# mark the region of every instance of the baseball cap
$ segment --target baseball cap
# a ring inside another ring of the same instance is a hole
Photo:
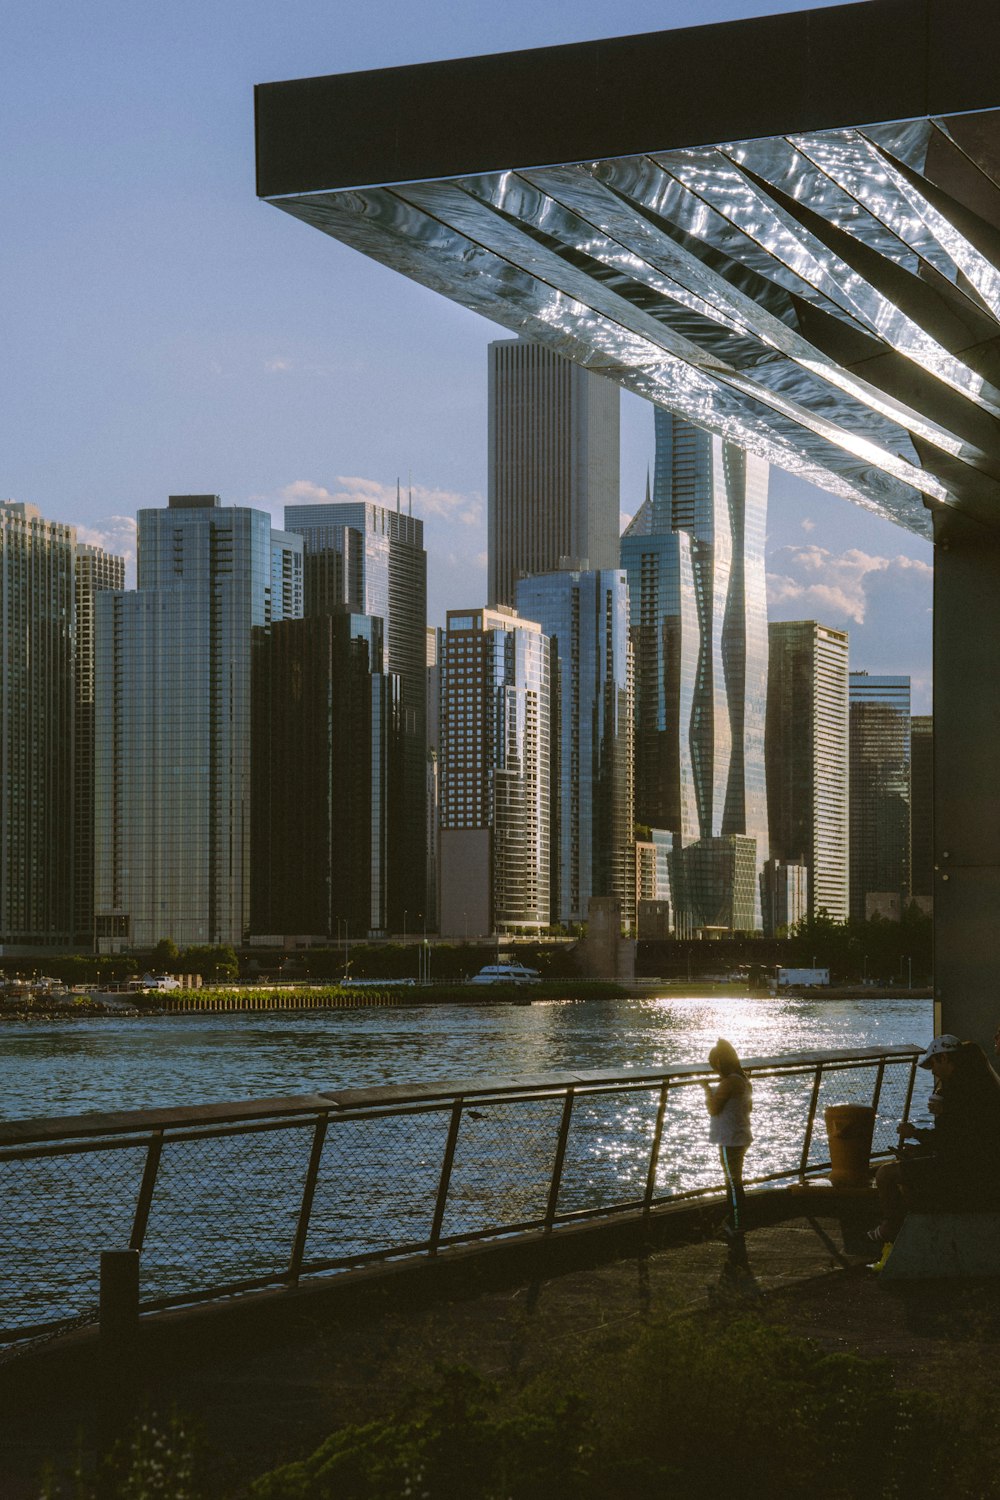
[[[954,1035],[945,1033],[934,1038],[918,1060],[918,1066],[928,1068],[933,1057],[957,1051],[962,1045],[961,1039]]]

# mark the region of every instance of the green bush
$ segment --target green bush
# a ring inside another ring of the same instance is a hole
[[[853,1500],[859,1495],[936,1500],[942,1495],[969,1500],[1000,1494],[991,1455],[997,1450],[997,1411],[979,1412],[948,1396],[898,1389],[887,1362],[827,1351],[760,1321],[748,1319],[730,1323],[684,1320],[650,1326],[629,1349],[583,1361],[572,1386],[551,1376],[512,1396],[467,1370],[444,1372],[433,1390],[413,1399],[393,1417],[337,1431],[310,1457],[261,1477],[250,1489],[252,1500],[489,1500],[711,1500],[736,1485],[746,1493],[782,1496],[784,1500]]]
[[[252,1500],[401,1500],[405,1496],[453,1497],[457,1500],[501,1500],[510,1495],[522,1500],[542,1500],[565,1492],[568,1480],[584,1480],[578,1465],[582,1444],[583,1408],[576,1397],[561,1397],[546,1411],[521,1409],[505,1414],[499,1405],[499,1390],[465,1368],[443,1372],[438,1387],[397,1417],[339,1430],[306,1460],[286,1466],[260,1479],[251,1488]]]

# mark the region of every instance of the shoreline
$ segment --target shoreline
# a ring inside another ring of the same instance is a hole
[[[791,990],[775,994],[749,991],[737,985],[689,981],[639,982],[628,986],[609,981],[580,980],[570,984],[552,982],[530,987],[494,987],[498,992],[485,994],[483,986],[455,985],[406,988],[402,986],[298,991],[216,989],[184,992],[183,998],[103,996],[96,994],[0,1004],[0,1021],[137,1019],[200,1015],[240,1015],[283,1012],[299,1015],[314,1011],[459,1005],[477,1008],[550,1002],[625,1001],[640,999],[701,999],[806,1000],[820,1003],[847,1000],[933,1000],[933,989],[922,987],[837,986],[814,991]]]

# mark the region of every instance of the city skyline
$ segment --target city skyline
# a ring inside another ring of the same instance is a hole
[[[451,13],[419,6],[402,17],[376,4],[362,17],[339,17],[335,35],[321,6],[294,0],[279,26],[262,5],[250,3],[236,24],[225,6],[211,1],[201,10],[183,3],[166,18],[150,15],[93,16],[56,2],[40,17],[12,17],[1,107],[14,148],[5,160],[9,190],[22,207],[0,250],[7,283],[20,289],[9,311],[2,494],[78,528],[78,541],[134,554],[134,513],[178,492],[213,491],[229,503],[268,510],[278,526],[284,505],[313,499],[394,502],[397,475],[426,526],[432,623],[443,623],[446,608],[471,602],[470,581],[486,601],[486,349],[496,327],[313,237],[253,200],[251,86],[256,81],[558,42],[754,14],[754,3],[632,5],[625,14],[605,3]],[[775,470],[768,551],[772,618],[815,618],[851,632],[855,665],[874,672],[905,671],[913,680],[915,710],[929,709],[930,546]],[[653,452],[652,420],[637,397],[622,403],[622,514],[638,510]]]

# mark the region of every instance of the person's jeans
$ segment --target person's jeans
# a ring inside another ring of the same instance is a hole
[[[746,1197],[743,1182],[743,1165],[747,1147],[720,1146],[720,1159],[725,1176],[728,1211],[723,1225],[729,1244],[729,1262],[745,1267],[748,1263],[745,1236]]]

